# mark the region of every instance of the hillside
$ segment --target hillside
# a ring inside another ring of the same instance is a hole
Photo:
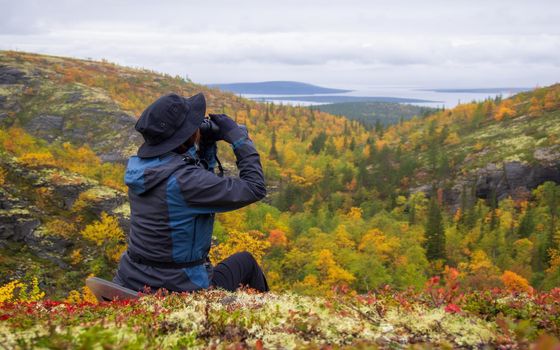
[[[560,147],[557,135],[560,135],[559,113],[560,84],[549,87],[538,89],[531,92],[521,93],[505,100],[498,98],[480,103],[463,104],[451,110],[442,111],[422,119],[418,118],[388,130],[379,141],[401,148],[403,152],[415,154],[420,166],[414,176],[418,184],[422,178],[437,182],[437,187],[444,189],[444,198],[450,203],[457,205],[464,187],[472,190],[478,198],[489,198],[494,190],[498,201],[510,195],[517,199],[525,198],[531,189],[548,180],[560,183],[558,164],[560,156]]]
[[[59,295],[80,287],[84,280],[62,277],[69,275],[58,269],[71,270],[82,277],[94,273],[109,277],[115,261],[105,245],[98,246],[94,240],[84,238],[82,232],[105,212],[118,219],[122,229],[127,230],[127,219],[113,211],[127,208],[122,179],[124,167],[120,165],[142,142],[140,135],[133,130],[135,119],[149,102],[171,90],[188,96],[203,91],[208,103],[208,112],[225,112],[250,128],[251,136],[266,156],[271,145],[272,133],[283,140],[276,145],[282,157],[264,156],[262,161],[266,170],[269,192],[275,193],[279,182],[295,178],[302,165],[325,161],[333,156],[321,159],[316,154],[307,152],[307,138],[319,133],[318,124],[330,125],[324,131],[335,135],[340,133],[348,122],[341,118],[301,109],[260,104],[180,79],[143,70],[125,68],[106,62],[97,62],[14,52],[5,52],[0,55],[0,156],[2,160],[2,205],[4,263],[2,267],[4,282],[14,277],[19,278],[41,271],[43,287],[52,295]],[[227,170],[234,169],[233,153],[225,144],[220,144],[219,155]],[[354,124],[352,135],[357,138],[365,138],[364,128]],[[276,209],[262,205],[259,216],[271,211],[278,217]],[[35,237],[40,233],[47,237],[32,248]],[[118,199],[106,198],[98,193],[107,193],[106,186]],[[217,238],[223,239],[224,230],[218,227]],[[74,205],[76,198],[83,198],[79,206]],[[55,256],[50,259],[41,258],[50,254]],[[34,264],[22,263],[29,258]],[[305,120],[296,120],[304,114]],[[305,127],[313,132],[304,132]],[[301,129],[290,126],[297,124]]]
[[[270,195],[264,201],[233,212],[217,214],[211,258],[214,263],[236,251],[250,250],[263,266],[274,293],[293,292],[300,296],[332,297],[341,288],[357,294],[377,293],[389,286],[400,293],[399,300],[404,301],[434,281],[433,288],[445,288],[445,279],[431,279],[456,270],[456,279],[466,295],[502,290],[513,297],[536,296],[535,289],[555,298],[560,281],[560,165],[560,85],[540,88],[508,98],[461,105],[379,130],[366,130],[360,123],[316,110],[255,102],[171,76],[99,62],[16,52],[0,52],[0,284],[5,300],[12,300],[14,279],[35,287],[51,299],[72,301],[88,299],[82,281],[90,274],[111,279],[120,254],[125,250],[128,225],[128,202],[122,181],[125,161],[143,140],[133,130],[135,119],[152,100],[171,90],[188,96],[202,91],[208,100],[208,112],[226,113],[247,127],[261,155]],[[506,322],[486,315],[495,311],[468,308],[465,299],[458,298],[465,315],[490,319],[494,328],[507,324],[512,333],[528,331],[534,341],[540,333],[558,334],[558,320],[524,323],[528,316],[514,310]],[[231,174],[235,172],[232,149],[220,142],[218,154]],[[537,299],[548,308],[557,307],[554,301]],[[441,314],[443,302],[433,307]]]

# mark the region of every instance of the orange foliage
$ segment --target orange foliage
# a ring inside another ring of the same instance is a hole
[[[348,183],[346,185],[346,189],[351,192],[355,191],[357,188],[358,183],[357,182],[356,178],[352,178],[352,180]]]
[[[347,230],[345,225],[339,225],[335,230],[334,234],[335,236],[337,245],[342,248],[354,248],[355,244]]]
[[[499,105],[498,110],[494,116],[495,121],[500,121],[504,119],[506,117],[513,117],[516,113],[512,106],[513,104],[512,100],[505,100]]]
[[[73,224],[61,219],[54,219],[54,220],[47,222],[45,226],[50,233],[56,235],[63,237],[68,238],[77,232],[76,226]]]
[[[478,141],[474,144],[473,148],[475,151],[479,151],[483,149],[484,147],[484,143],[480,141]]]
[[[25,153],[18,159],[25,164],[31,166],[53,166],[57,163],[52,154],[48,151],[44,152],[38,153]]]
[[[385,147],[387,142],[383,140],[376,140],[376,144],[375,142],[376,148],[378,150],[382,150],[384,146]]]
[[[260,231],[254,230],[243,232],[235,230],[231,230],[227,241],[218,245],[211,250],[210,255],[211,261],[215,264],[233,254],[238,252],[247,251],[252,254],[259,264],[262,264],[262,258],[272,243],[264,239],[264,235]]]
[[[318,254],[317,261],[317,265],[320,272],[322,278],[321,281],[329,286],[333,286],[339,284],[343,284],[350,283],[355,280],[355,277],[349,272],[344,269],[338,265],[336,261],[332,252],[327,249],[322,249]]]
[[[560,105],[559,101],[558,94],[555,90],[551,90],[546,93],[546,94],[544,98],[544,109],[548,111],[551,111],[556,109]]]
[[[461,220],[462,214],[461,208],[458,208],[455,213],[453,219],[454,222],[457,222]]]
[[[349,213],[348,211],[347,217],[352,220],[360,220],[362,217],[363,211],[361,208],[357,207],[351,207]]]
[[[459,135],[455,132],[451,132],[447,137],[444,142],[447,145],[455,145],[460,143],[460,139]]]
[[[63,168],[100,181],[104,185],[123,191],[125,191],[126,187],[122,180],[124,175],[124,166],[119,164],[102,163],[100,159],[87,145],[80,147],[75,147],[68,142],[64,143],[61,147],[55,144],[47,145],[30,135],[22,129],[17,127],[12,127],[6,130],[0,130],[0,147],[15,156],[19,161],[28,166],[34,167],[45,166]]]
[[[358,246],[358,251],[369,252],[374,252],[378,256],[381,261],[390,261],[392,257],[395,253],[400,244],[399,238],[393,237],[387,237],[380,229],[375,228],[370,230],[363,236],[359,245]]]
[[[4,169],[0,167],[0,186],[3,186],[5,184],[5,180],[7,175],[7,171]]]
[[[521,292],[532,293],[533,289],[530,285],[528,281],[514,272],[506,270],[502,275],[501,279],[507,289],[512,292]]]
[[[278,246],[283,247],[287,246],[288,240],[284,231],[276,229],[274,229],[269,232],[268,242],[272,245],[270,246]]]
[[[534,117],[539,116],[542,114],[543,106],[542,101],[535,97],[532,97],[530,101],[530,106],[528,112],[529,115]]]

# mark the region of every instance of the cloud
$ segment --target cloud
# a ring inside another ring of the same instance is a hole
[[[293,76],[300,81],[314,79],[362,83],[364,79],[377,80],[382,79],[387,83],[407,80],[399,73],[407,71],[409,82],[454,81],[452,77],[488,83],[487,74],[510,78],[508,74],[519,77],[519,83],[526,83],[527,71],[534,73],[534,80],[555,79],[559,63],[555,53],[560,52],[560,29],[556,22],[560,12],[560,5],[552,1],[543,1],[537,5],[515,0],[487,2],[476,1],[449,3],[437,0],[414,2],[347,1],[338,3],[323,1],[288,1],[263,4],[257,0],[233,2],[221,0],[201,3],[178,1],[155,2],[142,0],[134,1],[51,1],[48,6],[37,0],[0,3],[8,12],[7,20],[0,23],[0,48],[82,57],[105,58],[119,63],[161,70],[174,74],[188,74],[204,82],[243,80],[264,80]],[[238,79],[239,72],[245,72],[247,79]],[[463,77],[465,71],[475,75]]]

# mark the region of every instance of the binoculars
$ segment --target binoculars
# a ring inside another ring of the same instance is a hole
[[[201,134],[202,137],[207,140],[214,140],[217,138],[214,136],[219,134],[220,130],[219,126],[208,117],[205,117],[203,122],[202,123],[199,127]],[[239,127],[245,131],[247,131],[246,125],[238,124]]]
[[[206,137],[210,137],[213,135],[217,135],[219,132],[219,126],[208,117],[205,117],[203,122],[202,123],[199,128],[202,135],[202,136]]]

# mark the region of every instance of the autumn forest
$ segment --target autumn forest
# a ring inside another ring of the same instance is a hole
[[[261,156],[269,194],[264,200],[237,211],[217,214],[211,258],[215,263],[237,251],[250,250],[262,265],[274,292],[292,291],[303,296],[329,296],[343,290],[359,295],[385,290],[420,291],[438,278],[455,280],[465,292],[496,288],[514,292],[547,292],[560,285],[560,188],[558,170],[560,155],[560,85],[541,87],[507,98],[490,98],[383,126],[367,127],[356,121],[305,107],[256,102],[175,77],[143,69],[123,67],[109,63],[5,51],[0,53],[0,69],[14,80],[0,85],[0,176],[3,229],[0,261],[0,300],[38,300],[44,297],[81,302],[92,301],[92,295],[84,286],[84,278],[93,275],[111,280],[120,255],[125,251],[129,211],[123,177],[127,157],[135,153],[140,141],[131,124],[148,104],[163,93],[174,92],[187,96],[204,92],[210,113],[225,113],[246,127]],[[227,144],[220,144],[218,154],[229,175],[235,175],[235,158]],[[110,120],[122,120],[122,126],[114,127]]]

